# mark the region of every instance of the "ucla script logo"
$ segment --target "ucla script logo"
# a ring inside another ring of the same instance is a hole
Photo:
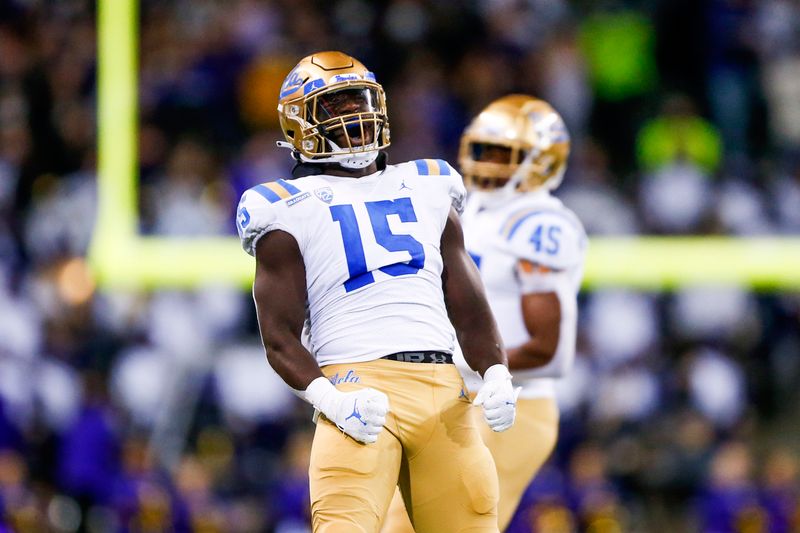
[[[360,382],[360,377],[352,370],[348,370],[347,373],[341,376],[338,372],[329,378],[329,379],[333,385],[337,385],[341,383],[356,383]]]

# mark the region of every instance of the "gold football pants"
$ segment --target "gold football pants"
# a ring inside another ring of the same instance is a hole
[[[547,398],[518,399],[514,425],[509,430],[499,433],[493,432],[485,422],[480,408],[473,408],[473,413],[481,435],[490,450],[495,462],[499,479],[500,495],[498,510],[498,527],[503,532],[510,522],[525,490],[535,475],[553,451],[557,440],[559,413],[555,400]],[[399,490],[393,500],[382,530],[383,533],[415,533],[409,520]]]
[[[482,441],[471,414],[472,407],[469,399],[462,393],[463,381],[453,364],[408,363],[381,359],[369,362],[325,366],[323,371],[343,392],[372,387],[388,395],[390,409],[385,427],[375,444],[362,444],[347,436],[323,416],[318,421],[312,447],[309,475],[313,532],[318,533],[378,533],[396,488],[400,487],[404,501],[418,533],[469,532],[497,532],[497,509],[498,491],[497,476],[491,454]]]

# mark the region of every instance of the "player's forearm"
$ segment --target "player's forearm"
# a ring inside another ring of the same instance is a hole
[[[550,363],[555,355],[555,346],[544,342],[540,339],[531,339],[531,340],[515,348],[511,348],[507,349],[508,365],[511,370],[519,369],[530,369],[542,367]]]
[[[469,285],[461,287],[462,293],[459,298],[453,298],[449,303],[448,310],[451,320],[454,325],[465,359],[472,369],[477,370],[482,376],[486,369],[496,364],[506,364],[506,355],[493,316],[482,292],[477,289],[470,294],[463,294],[464,289],[469,291]]]
[[[459,336],[459,340],[465,359],[471,368],[475,370],[482,376],[487,368],[497,364],[507,365],[506,355],[498,338],[488,340],[486,334],[474,333],[465,333]]]
[[[302,345],[299,340],[277,336],[272,336],[265,340],[265,344],[268,362],[278,375],[292,388],[299,391],[304,391],[313,380],[323,375],[317,362],[314,358]]]

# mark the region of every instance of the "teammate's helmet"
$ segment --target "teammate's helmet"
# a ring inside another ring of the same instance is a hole
[[[468,187],[487,190],[496,189],[511,181],[515,191],[528,191],[543,187],[553,190],[559,185],[563,177],[570,148],[570,138],[561,116],[545,101],[529,96],[516,94],[503,97],[489,104],[469,125],[462,136],[459,157],[460,170]]]
[[[372,72],[356,59],[341,52],[330,51],[313,54],[302,59],[286,78],[281,88],[278,106],[281,127],[288,144],[282,145],[292,148],[302,161],[317,163],[335,162],[346,168],[363,168],[375,161],[380,150],[389,146],[390,137],[384,91]]]

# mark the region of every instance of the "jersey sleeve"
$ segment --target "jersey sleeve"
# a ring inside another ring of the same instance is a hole
[[[582,262],[585,254],[587,239],[580,222],[574,217],[565,212],[528,210],[512,214],[501,229],[501,248],[521,260],[518,269],[523,276],[543,276],[570,268]],[[527,262],[532,267],[528,273],[523,270]]]
[[[279,222],[275,207],[265,198],[253,189],[249,189],[243,193],[237,208],[236,217],[236,225],[243,249],[250,255],[255,256],[255,251],[258,240],[268,232],[278,229],[287,229]]]
[[[461,176],[447,161],[440,159],[421,159],[412,162],[416,167],[418,175],[423,176],[440,176],[445,184],[446,183],[452,206],[461,216],[465,207],[466,190]]]
[[[446,163],[451,170],[451,174],[449,176],[449,191],[452,207],[456,210],[459,215],[463,214],[466,202],[466,197],[467,193],[464,185],[462,176],[454,169],[450,165]]]
[[[569,287],[570,283],[568,271],[562,270],[554,270],[541,264],[534,263],[526,259],[518,259],[516,266],[516,276],[522,293],[525,294],[551,292],[556,292],[565,287]]]

